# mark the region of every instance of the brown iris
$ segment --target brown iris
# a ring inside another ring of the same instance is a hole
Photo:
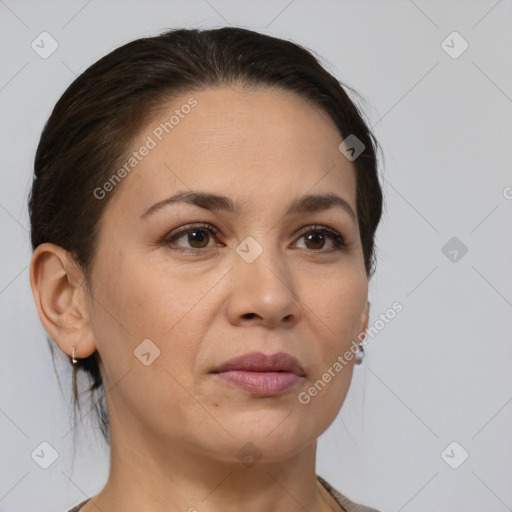
[[[306,241],[306,245],[309,242],[313,244],[313,247],[309,246],[308,247],[308,248],[313,249],[322,249],[325,243],[325,239],[324,235],[317,233],[313,232],[309,232],[304,235]]]
[[[195,248],[202,248],[207,246],[210,238],[210,236],[206,230],[202,229],[196,229],[189,232],[187,236],[189,241],[190,245]]]

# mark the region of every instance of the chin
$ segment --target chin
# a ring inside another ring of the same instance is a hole
[[[258,413],[247,413],[244,417],[230,422],[226,429],[234,436],[225,441],[231,445],[230,453],[234,451],[238,458],[248,457],[261,459],[261,462],[277,462],[291,458],[306,447],[318,437],[324,429],[318,425],[311,424],[296,413],[284,410],[274,411],[262,410]]]

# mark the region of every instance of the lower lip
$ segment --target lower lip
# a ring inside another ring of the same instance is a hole
[[[266,372],[244,371],[229,371],[216,374],[221,379],[229,383],[245,390],[253,394],[263,396],[273,396],[282,394],[295,386],[304,378],[296,374],[287,372]]]

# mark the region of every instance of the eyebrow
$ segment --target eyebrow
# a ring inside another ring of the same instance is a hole
[[[215,211],[224,211],[232,213],[239,213],[239,207],[229,198],[225,196],[210,193],[190,191],[178,192],[178,193],[151,206],[142,213],[141,218],[143,221],[149,216],[159,210],[169,205],[179,203],[185,203],[194,205],[204,209]],[[309,213],[328,210],[334,207],[339,207],[349,214],[353,221],[356,221],[356,215],[350,204],[346,200],[339,196],[334,194],[325,194],[323,195],[306,195],[294,201],[289,207],[285,214],[287,216],[296,213]]]

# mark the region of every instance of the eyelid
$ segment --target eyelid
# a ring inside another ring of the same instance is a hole
[[[219,229],[212,225],[207,223],[191,223],[182,226],[173,230],[165,235],[161,240],[161,244],[164,245],[168,244],[195,229],[199,229],[207,231],[211,233],[215,238],[220,233],[221,233]]]
[[[325,225],[316,224],[312,224],[304,227],[299,230],[298,234],[301,235],[310,231],[322,231],[330,233],[334,236],[343,236],[338,231]]]
[[[182,233],[186,233],[191,230],[196,229],[203,229],[211,231],[215,235],[220,233],[219,229],[212,225],[207,223],[192,223],[180,227],[173,230],[170,234],[172,233],[173,237]]]

